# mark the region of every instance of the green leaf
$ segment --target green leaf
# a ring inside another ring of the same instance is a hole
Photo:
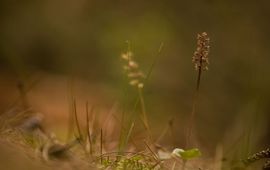
[[[201,153],[199,149],[198,148],[194,148],[187,150],[186,151],[182,149],[177,148],[173,150],[172,155],[179,157],[183,159],[187,160],[199,157],[200,155],[201,157]]]

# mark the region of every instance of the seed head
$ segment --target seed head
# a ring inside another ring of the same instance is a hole
[[[196,52],[195,50],[192,60],[193,64],[194,63],[196,71],[197,70],[201,69],[204,70],[208,70],[209,61],[208,58],[209,51],[210,47],[209,45],[210,39],[207,34],[208,33],[204,32],[202,33],[197,35],[197,47]]]

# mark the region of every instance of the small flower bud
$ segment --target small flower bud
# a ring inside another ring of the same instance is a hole
[[[138,64],[134,61],[129,61],[129,63],[128,63],[131,68],[134,68],[132,69],[138,68]]]
[[[139,80],[135,79],[133,80],[132,80],[128,83],[132,86],[134,86],[138,84],[139,82]]]
[[[138,86],[138,88],[142,89],[144,86],[144,84],[143,83],[139,83]]]

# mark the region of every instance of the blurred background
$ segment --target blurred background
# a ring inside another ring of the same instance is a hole
[[[105,114],[117,103],[120,107],[128,103],[131,107],[137,92],[129,86],[122,69],[121,54],[127,50],[126,40],[131,41],[131,49],[142,70],[146,73],[156,57],[161,43],[164,45],[144,92],[146,107],[153,133],[157,135],[167,126],[169,120],[173,120],[172,134],[160,142],[176,147],[184,146],[185,138],[184,132],[188,124],[188,119],[192,106],[197,74],[191,61],[196,47],[196,34],[206,31],[210,37],[211,42],[209,71],[203,72],[199,100],[195,118],[195,127],[197,139],[201,145],[211,153],[215,151],[217,144],[223,145],[226,152],[233,150],[243,150],[250,153],[269,146],[270,77],[268,68],[270,61],[269,49],[270,45],[270,2],[266,0],[257,1],[211,0],[192,1],[182,0],[129,1],[125,0],[46,0],[41,1],[25,0],[0,0],[0,112],[4,113],[19,96],[19,92],[16,86],[18,81],[22,81],[29,87],[28,96],[29,103],[36,110],[45,114],[45,121],[50,129],[56,129],[61,126],[65,127],[68,119],[70,82],[72,82],[73,92],[78,100],[78,109],[83,111],[85,100],[95,106]]]

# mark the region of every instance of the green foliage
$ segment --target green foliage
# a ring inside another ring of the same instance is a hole
[[[173,150],[172,154],[177,157],[181,158],[185,160],[188,160],[199,157],[200,155],[201,157],[201,153],[199,149],[198,148],[194,148],[187,150],[186,151],[182,149],[177,148]]]
[[[156,170],[160,169],[157,165],[155,168],[155,163],[141,155],[137,155],[132,157],[124,156],[115,160],[106,159],[102,160],[101,170],[102,169],[106,169],[121,170],[131,169],[134,170],[149,170],[156,169]]]

